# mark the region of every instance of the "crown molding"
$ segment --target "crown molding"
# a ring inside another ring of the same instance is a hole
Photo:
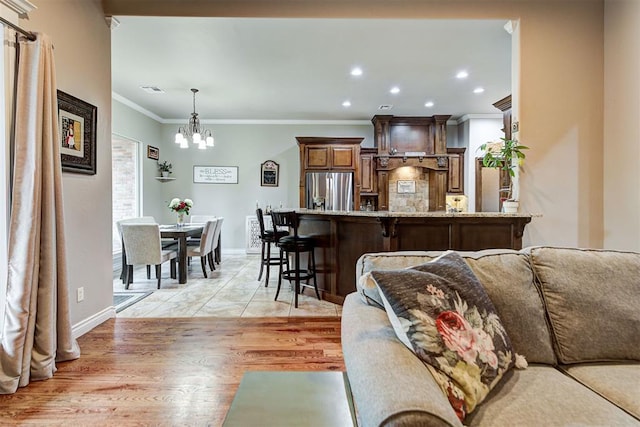
[[[474,119],[498,119],[502,120],[503,119],[503,115],[499,113],[494,113],[496,114],[490,113],[492,114],[466,114],[461,117],[456,121],[458,125],[463,123],[466,121]]]
[[[367,125],[371,125],[370,120],[311,120],[289,119],[202,119],[199,121],[203,124],[211,124],[252,125]],[[165,119],[162,123],[169,124],[184,124],[187,119]]]
[[[219,125],[353,125],[372,126],[371,120],[342,120],[336,119],[332,120],[290,119],[201,119],[200,123],[204,124]],[[149,111],[123,96],[113,92],[111,98],[131,108],[162,124],[174,124],[183,125],[187,122],[187,118],[183,119],[165,119]],[[451,119],[446,122],[446,125],[457,125],[469,119],[491,119],[502,118],[502,114],[468,114],[457,120]]]
[[[12,11],[19,15],[19,17],[25,17],[28,13],[37,8],[36,6],[27,0],[0,0],[0,5],[5,6]]]
[[[160,123],[164,123],[164,119],[157,115],[147,110],[130,100],[120,95],[115,92],[112,92],[112,99],[117,101],[150,118]]]
[[[371,126],[370,120],[294,120],[276,119],[272,120],[258,119],[200,119],[201,124],[222,124],[245,125],[254,125],[258,124],[263,125],[364,125]],[[182,125],[187,122],[187,118],[183,119],[165,119],[149,111],[121,95],[112,91],[112,99],[121,103],[162,124],[177,124]]]

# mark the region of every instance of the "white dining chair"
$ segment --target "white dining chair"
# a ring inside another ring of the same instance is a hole
[[[122,223],[122,233],[124,245],[127,254],[126,267],[125,289],[128,289],[133,279],[133,265],[154,265],[156,270],[157,284],[158,289],[160,289],[161,281],[161,264],[167,261],[171,262],[170,270],[171,278],[176,278],[176,261],[178,254],[176,250],[172,249],[162,249],[160,233],[158,224]]]
[[[121,242],[123,242],[122,229],[122,224],[155,224],[156,222],[154,216],[143,216],[141,217],[136,217],[123,219],[116,222],[116,224],[119,234]],[[120,277],[123,283],[125,283],[126,275],[126,252],[124,248],[124,243],[122,243],[122,268]],[[150,267],[151,266],[147,265],[147,279],[150,279]]]
[[[221,260],[221,233],[222,225],[224,221],[224,217],[218,217],[212,243],[212,250],[209,256],[209,261],[211,269],[215,271],[215,263],[220,264]]]
[[[204,224],[209,221],[217,219],[216,215],[190,215],[190,224]],[[200,246],[200,237],[190,237],[187,241],[188,246]]]
[[[212,244],[218,219],[214,219],[206,222],[200,239],[200,245],[196,246],[187,246],[187,255],[189,258],[194,257],[200,257],[201,265],[204,277],[207,278],[206,265],[207,259],[212,251]],[[213,271],[216,268],[212,268]]]
[[[190,215],[190,223],[203,224],[207,222],[208,221],[215,220],[217,217],[214,215],[200,215],[194,214],[196,215]]]

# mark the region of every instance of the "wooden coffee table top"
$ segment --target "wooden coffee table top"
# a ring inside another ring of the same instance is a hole
[[[342,372],[276,372],[252,371],[245,373],[223,424],[225,427],[270,426],[296,426],[319,427],[356,426],[356,418],[346,374]]]

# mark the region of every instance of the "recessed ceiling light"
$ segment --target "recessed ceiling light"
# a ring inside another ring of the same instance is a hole
[[[353,76],[360,76],[363,74],[363,70],[359,67],[354,67],[353,69],[352,67],[350,74]]]
[[[387,104],[383,104],[378,107],[378,110],[391,110],[393,107],[393,105]]]
[[[343,107],[349,107],[351,106],[351,102],[349,100],[345,100],[342,104]]]
[[[424,104],[426,108],[427,107],[430,108],[434,106],[434,102],[430,101],[429,101]]]
[[[477,94],[483,93],[485,90],[485,89],[481,87],[478,87],[474,89],[473,92]]]
[[[468,76],[468,72],[464,70],[461,70],[463,71],[459,71],[456,75],[456,78],[461,79],[467,78]]]
[[[390,93],[394,94],[398,94],[400,92],[400,88],[396,86],[395,86],[390,89]]]

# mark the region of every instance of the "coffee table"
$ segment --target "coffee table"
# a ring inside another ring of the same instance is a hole
[[[357,426],[356,418],[349,384],[345,372],[282,372],[252,371],[244,374],[231,406],[224,421],[223,427],[272,426],[338,427],[347,426]]]

